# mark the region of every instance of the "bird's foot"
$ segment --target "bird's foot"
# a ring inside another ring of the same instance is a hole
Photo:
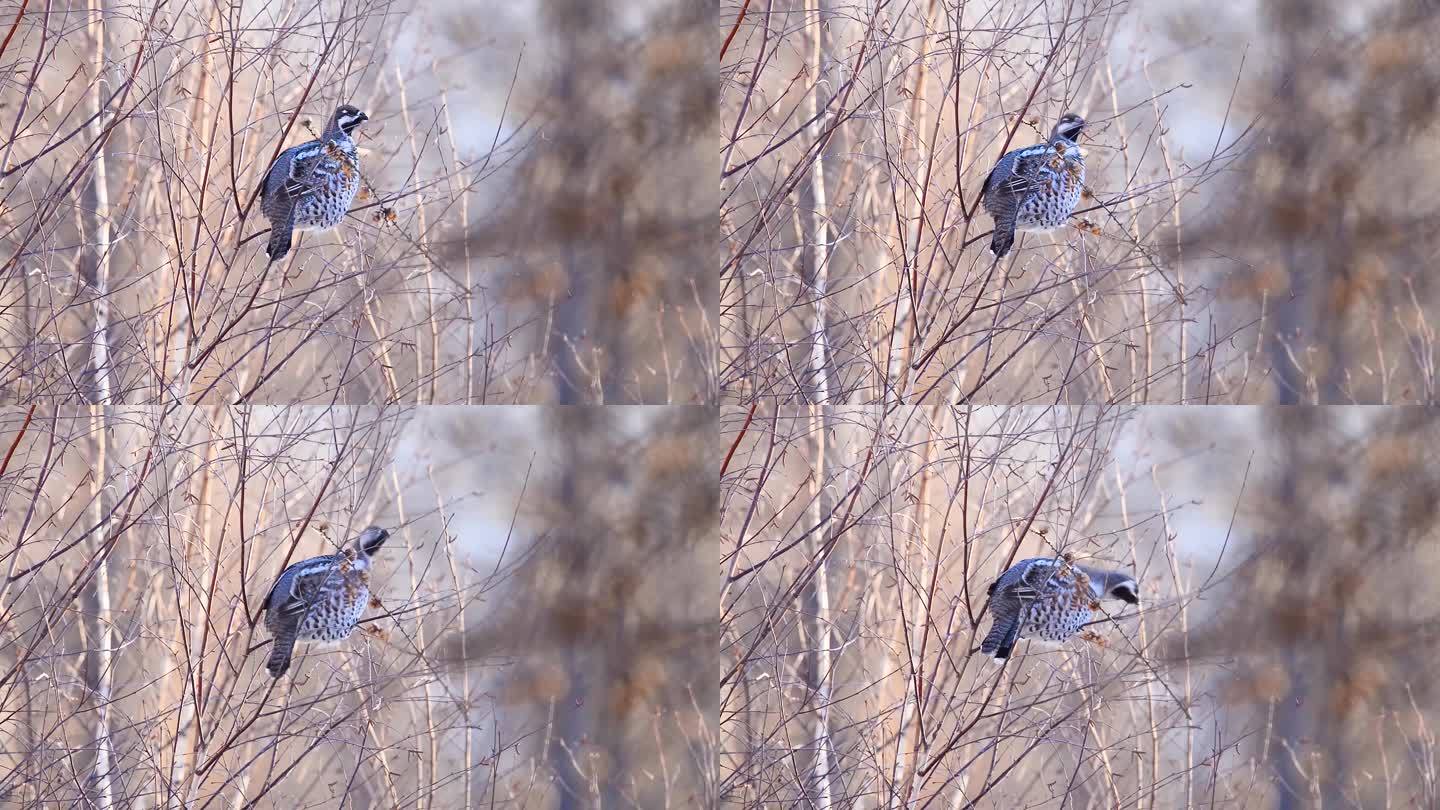
[[[1084,641],[1103,647],[1109,646],[1107,642],[1103,636],[1097,632],[1089,629],[1085,629],[1079,634],[1079,638]]]
[[[374,624],[362,625],[360,629],[363,633],[382,641],[389,641],[389,633],[379,626]]]
[[[1088,233],[1093,235],[1100,236],[1102,232],[1099,226],[1087,219],[1078,219],[1074,224],[1074,227],[1083,233]]]

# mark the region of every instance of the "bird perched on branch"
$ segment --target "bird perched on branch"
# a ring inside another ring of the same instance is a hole
[[[1033,638],[1053,642],[1062,642],[1081,630],[1099,608],[1101,599],[1117,599],[1129,604],[1138,604],[1138,587],[1135,578],[1122,572],[1110,571],[1074,563],[1067,556],[1060,559],[1040,557],[1021,560],[1004,572],[989,588],[992,625],[979,650],[1001,662],[1009,658],[1017,641],[1022,638]]]
[[[346,548],[335,554],[315,557],[292,564],[281,573],[261,608],[266,612],[265,625],[274,638],[274,646],[267,663],[267,670],[277,679],[289,669],[296,640],[339,642],[349,637],[369,602],[369,574],[373,557],[389,537],[389,531],[373,525],[365,529],[356,540],[353,548]]]
[[[1047,143],[1012,150],[1001,157],[984,182],[983,203],[995,222],[990,251],[997,259],[1005,256],[1013,245],[1016,230],[1044,231],[1063,227],[1081,198],[1085,179],[1084,159],[1077,142],[1086,123],[1081,116],[1068,112],[1057,122]]]
[[[271,261],[278,261],[290,250],[293,230],[328,230],[338,225],[347,212],[361,184],[357,149],[351,135],[369,116],[352,105],[345,104],[338,107],[319,139],[308,141],[283,151],[268,170],[263,181],[260,210],[271,223],[272,230],[266,250]]]

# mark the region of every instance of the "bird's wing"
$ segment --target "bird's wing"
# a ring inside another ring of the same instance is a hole
[[[990,602],[990,611],[997,621],[1018,616],[1024,601],[1021,595],[1012,587],[997,588]]]
[[[1008,569],[990,586],[989,590],[992,600],[1011,599],[1022,601],[1033,599],[1044,589],[1054,573],[1057,564],[1053,558],[1038,557],[1024,559],[1017,562]]]
[[[301,196],[311,190],[307,180],[324,152],[324,146],[319,140],[312,140],[283,150],[268,170],[262,182],[262,194],[270,195],[284,191],[290,197]]]
[[[286,568],[277,579],[265,601],[264,609],[272,610],[281,615],[288,616],[303,613],[315,600],[328,578],[334,574],[339,555],[325,555],[300,561]]]
[[[1031,146],[1009,152],[1001,158],[986,179],[984,189],[986,203],[990,204],[1022,198],[1030,192],[1049,152],[1049,146]]]
[[[1010,168],[1011,158],[1014,152],[1005,155],[998,161],[987,176],[982,186],[982,195],[988,198],[997,182],[1010,174]]]

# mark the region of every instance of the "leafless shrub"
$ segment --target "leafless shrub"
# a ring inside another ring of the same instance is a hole
[[[0,611],[0,692],[5,710],[0,792],[11,806],[82,803],[108,806],[314,805],[571,806],[592,804],[592,794],[639,806],[689,806],[711,791],[713,687],[696,635],[713,645],[713,604],[693,599],[701,569],[694,561],[713,518],[714,489],[703,484],[706,412],[573,410],[546,415],[539,409],[332,409],[257,406],[231,409],[183,408],[162,419],[151,409],[112,412],[105,420],[85,411],[7,410],[0,413]],[[334,549],[371,521],[397,530],[376,562],[374,603],[360,631],[338,649],[304,644],[290,674],[276,682],[263,668],[269,635],[252,630],[260,603],[283,564]],[[618,469],[615,448],[633,451],[641,463]]]
[[[1122,14],[1109,2],[1035,2],[978,7],[941,4],[895,6],[808,0],[802,3],[726,5],[723,196],[721,218],[726,240],[721,311],[727,316],[721,383],[741,399],[907,403],[939,396],[950,401],[1044,403],[1062,394],[1073,402],[1209,402],[1236,399],[1244,390],[1243,368],[1225,375],[1242,356],[1223,345],[1248,325],[1215,316],[1213,286],[1175,250],[1196,191],[1235,159],[1244,127],[1234,127],[1200,158],[1181,155],[1167,130],[1167,106],[1188,88],[1153,86],[1147,53],[1118,47]],[[1026,237],[1021,249],[997,264],[983,249],[987,220],[978,216],[980,188],[1002,152],[1044,138],[1055,118],[1070,108],[1084,111],[1091,123],[1085,142],[1090,196],[1078,212],[1079,231],[1054,236],[1064,250],[1045,249],[1046,237]]]
[[[506,41],[456,22],[476,9],[376,1],[200,10],[124,0],[92,0],[72,9],[24,2],[4,17],[2,107],[11,113],[0,136],[0,313],[0,398],[9,403],[340,403],[689,402],[711,399],[713,329],[707,310],[713,287],[698,273],[702,197],[676,192],[696,186],[693,176],[666,168],[680,161],[703,122],[711,80],[695,67],[701,18],[658,14],[580,33],[595,4],[564,4],[518,16]],[[272,265],[263,254],[265,223],[256,210],[258,180],[280,149],[315,135],[342,100],[364,106],[373,120],[360,131],[362,194],[337,231],[305,235],[296,251]]]
[[[1189,664],[1156,658],[1185,634],[1191,602],[1217,583],[1175,551],[1171,492],[1152,493],[1148,463],[1135,458],[1133,423],[1124,411],[1101,407],[1040,409],[931,407],[906,409],[904,418],[877,420],[869,410],[839,409],[822,422],[803,412],[758,414],[726,425],[737,446],[721,487],[727,580],[722,595],[721,796],[741,807],[803,802],[819,806],[1122,806],[1144,795],[1161,806],[1204,806],[1204,797],[1234,796],[1232,784],[1204,786],[1219,757],[1235,758],[1232,737],[1197,738],[1192,724],[1215,724],[1219,708]],[[1099,621],[1090,640],[1073,640],[1067,652],[1031,652],[998,669],[974,655],[990,581],[1018,558],[1064,552],[1134,568],[1142,585],[1142,611]]]
[[[729,804],[918,807],[1209,807],[1246,802],[1267,807],[1430,805],[1436,800],[1434,638],[1439,606],[1432,588],[1438,480],[1428,464],[1440,439],[1432,413],[1394,409],[1304,408],[955,407],[931,404],[888,417],[857,408],[738,412],[724,421],[730,447],[721,488],[725,580],[721,600],[719,795]],[[1002,669],[976,655],[989,582],[1017,558],[1067,553],[1134,569],[1141,584],[1141,608],[1108,615],[1058,652],[1030,642]]]
[[[719,795],[737,806],[1011,807],[1426,806],[1436,803],[1432,679],[1434,482],[1425,466],[1436,438],[1428,413],[1131,408],[1156,403],[1328,403],[1433,401],[1433,286],[1417,272],[1433,252],[1428,168],[1440,100],[1435,4],[1276,3],[1257,7],[1034,2],[988,5],[735,1],[722,5],[722,386],[728,396],[721,487],[723,558]],[[989,581],[1017,557],[1065,552],[1134,565],[1144,586],[1140,615],[1102,624],[1098,639],[986,669],[971,656]],[[976,198],[991,165],[1008,147],[1036,141],[1067,108],[1087,114],[1087,226],[991,262]]]

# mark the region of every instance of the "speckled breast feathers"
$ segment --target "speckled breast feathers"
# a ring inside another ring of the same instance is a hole
[[[982,643],[981,651],[1002,660],[1009,657],[1016,642],[1023,637],[1053,642],[1063,642],[1081,630],[1099,611],[1101,598],[1113,598],[1132,604],[1138,603],[1137,586],[1134,578],[1124,573],[1089,567],[1072,562],[1067,558],[1040,558],[1023,559],[1006,570],[990,587],[990,612],[993,618],[992,627]]]
[[[354,546],[333,554],[303,560],[288,567],[278,578],[266,600],[266,627],[275,638],[275,645],[267,666],[276,678],[289,667],[294,644],[298,641],[338,642],[349,637],[369,604],[371,558],[388,537],[388,532],[378,527],[370,527],[361,534]]]
[[[1011,151],[1002,156],[986,179],[982,193],[984,206],[995,222],[990,249],[998,257],[1004,256],[1012,247],[1016,231],[1042,231],[1063,227],[1082,197],[1085,181],[1084,158],[1077,141],[1085,123],[1080,116],[1070,113],[1062,117],[1056,125],[1048,142]]]
[[[262,183],[260,210],[271,223],[271,235],[266,249],[271,261],[277,261],[289,251],[293,232],[297,230],[327,230],[335,227],[343,220],[361,186],[358,149],[351,135],[369,116],[351,105],[341,105],[335,112],[320,138],[283,150],[268,170]]]

